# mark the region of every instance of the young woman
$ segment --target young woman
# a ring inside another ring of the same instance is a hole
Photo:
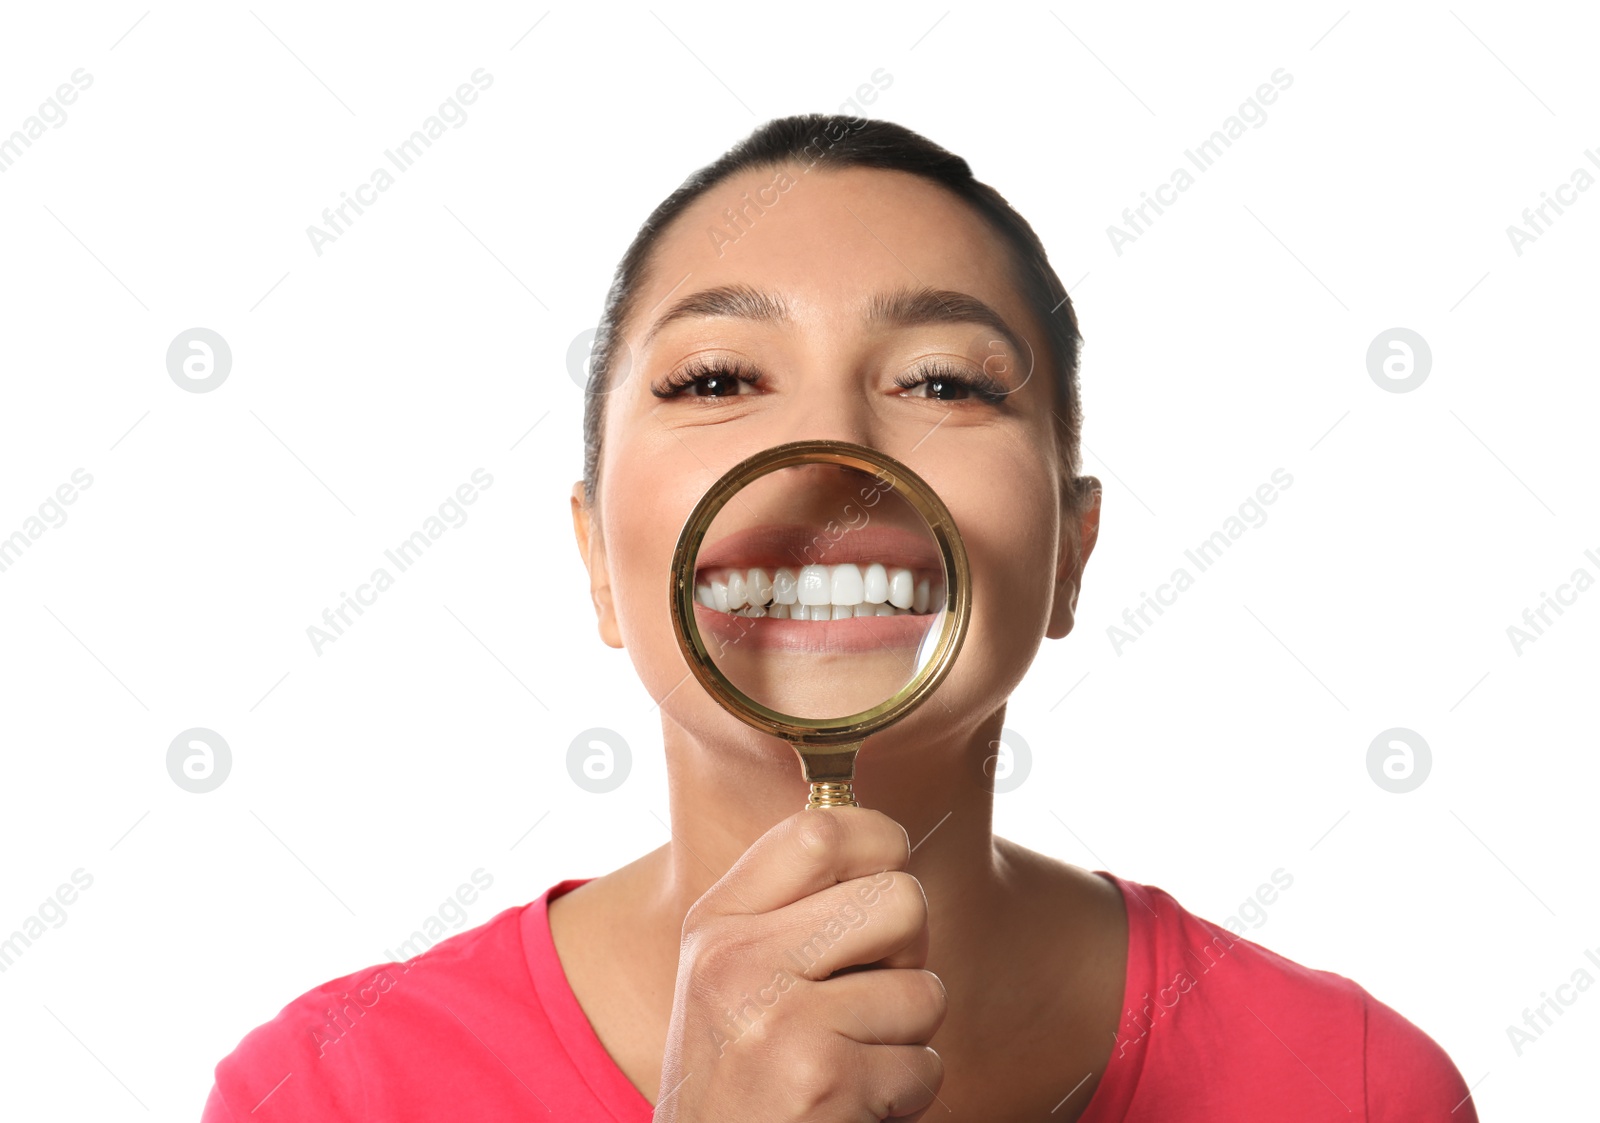
[[[1072,304],[1031,227],[957,155],[885,121],[811,115],[770,122],[681,185],[646,221],[619,267],[597,335],[585,424],[586,462],[570,504],[602,641],[626,650],[660,710],[670,783],[671,841],[605,877],[566,881],[415,958],[343,976],[298,998],[220,1063],[205,1119],[758,1120],[1150,1120],[1476,1120],[1463,1079],[1435,1041],[1345,977],[1300,966],[1192,914],[1162,890],[1036,854],[991,833],[990,744],[999,737],[1007,701],[1044,639],[1067,636],[1099,524],[1100,482],[1080,473],[1079,332]],[[972,563],[974,609],[966,642],[937,699],[873,738],[857,767],[858,808],[800,811],[805,791],[792,749],[737,722],[691,681],[669,622],[666,579],[678,530],[709,484],[743,457],[788,440],[839,437],[885,451],[926,479],[953,513]]]

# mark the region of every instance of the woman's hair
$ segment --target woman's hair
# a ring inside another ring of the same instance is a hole
[[[1047,334],[1056,402],[1056,430],[1073,511],[1080,510],[1089,497],[1089,486],[1079,478],[1082,413],[1078,381],[1081,338],[1073,306],[1035,231],[994,188],[975,179],[966,160],[907,128],[888,121],[842,115],[806,114],[775,119],[761,126],[712,163],[693,173],[650,213],[620,261],[594,336],[584,418],[586,501],[592,505],[596,497],[607,387],[629,317],[658,240],[676,217],[714,186],[740,173],[802,163],[808,171],[860,167],[894,170],[914,174],[941,186],[971,205],[999,234],[1010,251],[1015,282]]]

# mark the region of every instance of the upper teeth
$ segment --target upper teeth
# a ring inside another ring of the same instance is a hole
[[[700,572],[696,590],[697,601],[708,608],[742,615],[800,619],[839,619],[852,616],[926,613],[943,605],[945,592],[942,579],[918,574],[910,568],[871,563],[863,567],[853,562],[834,565],[811,565],[795,568],[717,568]]]

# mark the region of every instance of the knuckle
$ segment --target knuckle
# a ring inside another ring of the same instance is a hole
[[[711,918],[710,906],[705,903],[705,897],[701,897],[691,904],[685,914],[681,932],[682,937],[686,944],[691,936],[706,926]]]
[[[754,933],[737,919],[724,917],[699,926],[685,935],[683,951],[697,972],[712,977],[720,977],[730,973],[747,958],[754,941]]]
[[[801,1118],[813,1115],[829,1101],[840,1070],[837,1065],[817,1052],[808,1051],[788,1062],[786,1077],[787,1096],[791,1106]]]
[[[832,810],[800,812],[803,817],[797,818],[794,830],[795,843],[803,855],[812,862],[819,865],[827,865],[835,862],[846,841],[846,828],[837,812]]]
[[[944,1064],[938,1053],[929,1046],[923,1046],[919,1054],[912,1054],[909,1058],[909,1064],[902,1060],[915,1081],[914,1085],[902,1087],[888,1095],[887,1102],[879,1105],[879,1117],[894,1117],[909,1114],[926,1105],[930,1098],[936,1096],[943,1083],[944,1075]]]
[[[731,917],[719,911],[718,906],[708,897],[702,897],[693,903],[686,912],[680,933],[681,947],[687,949],[692,945],[699,945],[709,936],[735,924],[740,917]]]

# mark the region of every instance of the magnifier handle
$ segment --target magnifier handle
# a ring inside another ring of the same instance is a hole
[[[832,781],[813,781],[805,810],[825,809],[835,807],[858,807],[859,805],[854,797],[853,788],[851,781],[836,782]]]
[[[840,807],[859,807],[853,792],[854,770],[856,755],[863,742],[857,741],[838,745],[820,746],[795,744],[794,748],[802,760],[805,778],[811,785],[806,810]]]

